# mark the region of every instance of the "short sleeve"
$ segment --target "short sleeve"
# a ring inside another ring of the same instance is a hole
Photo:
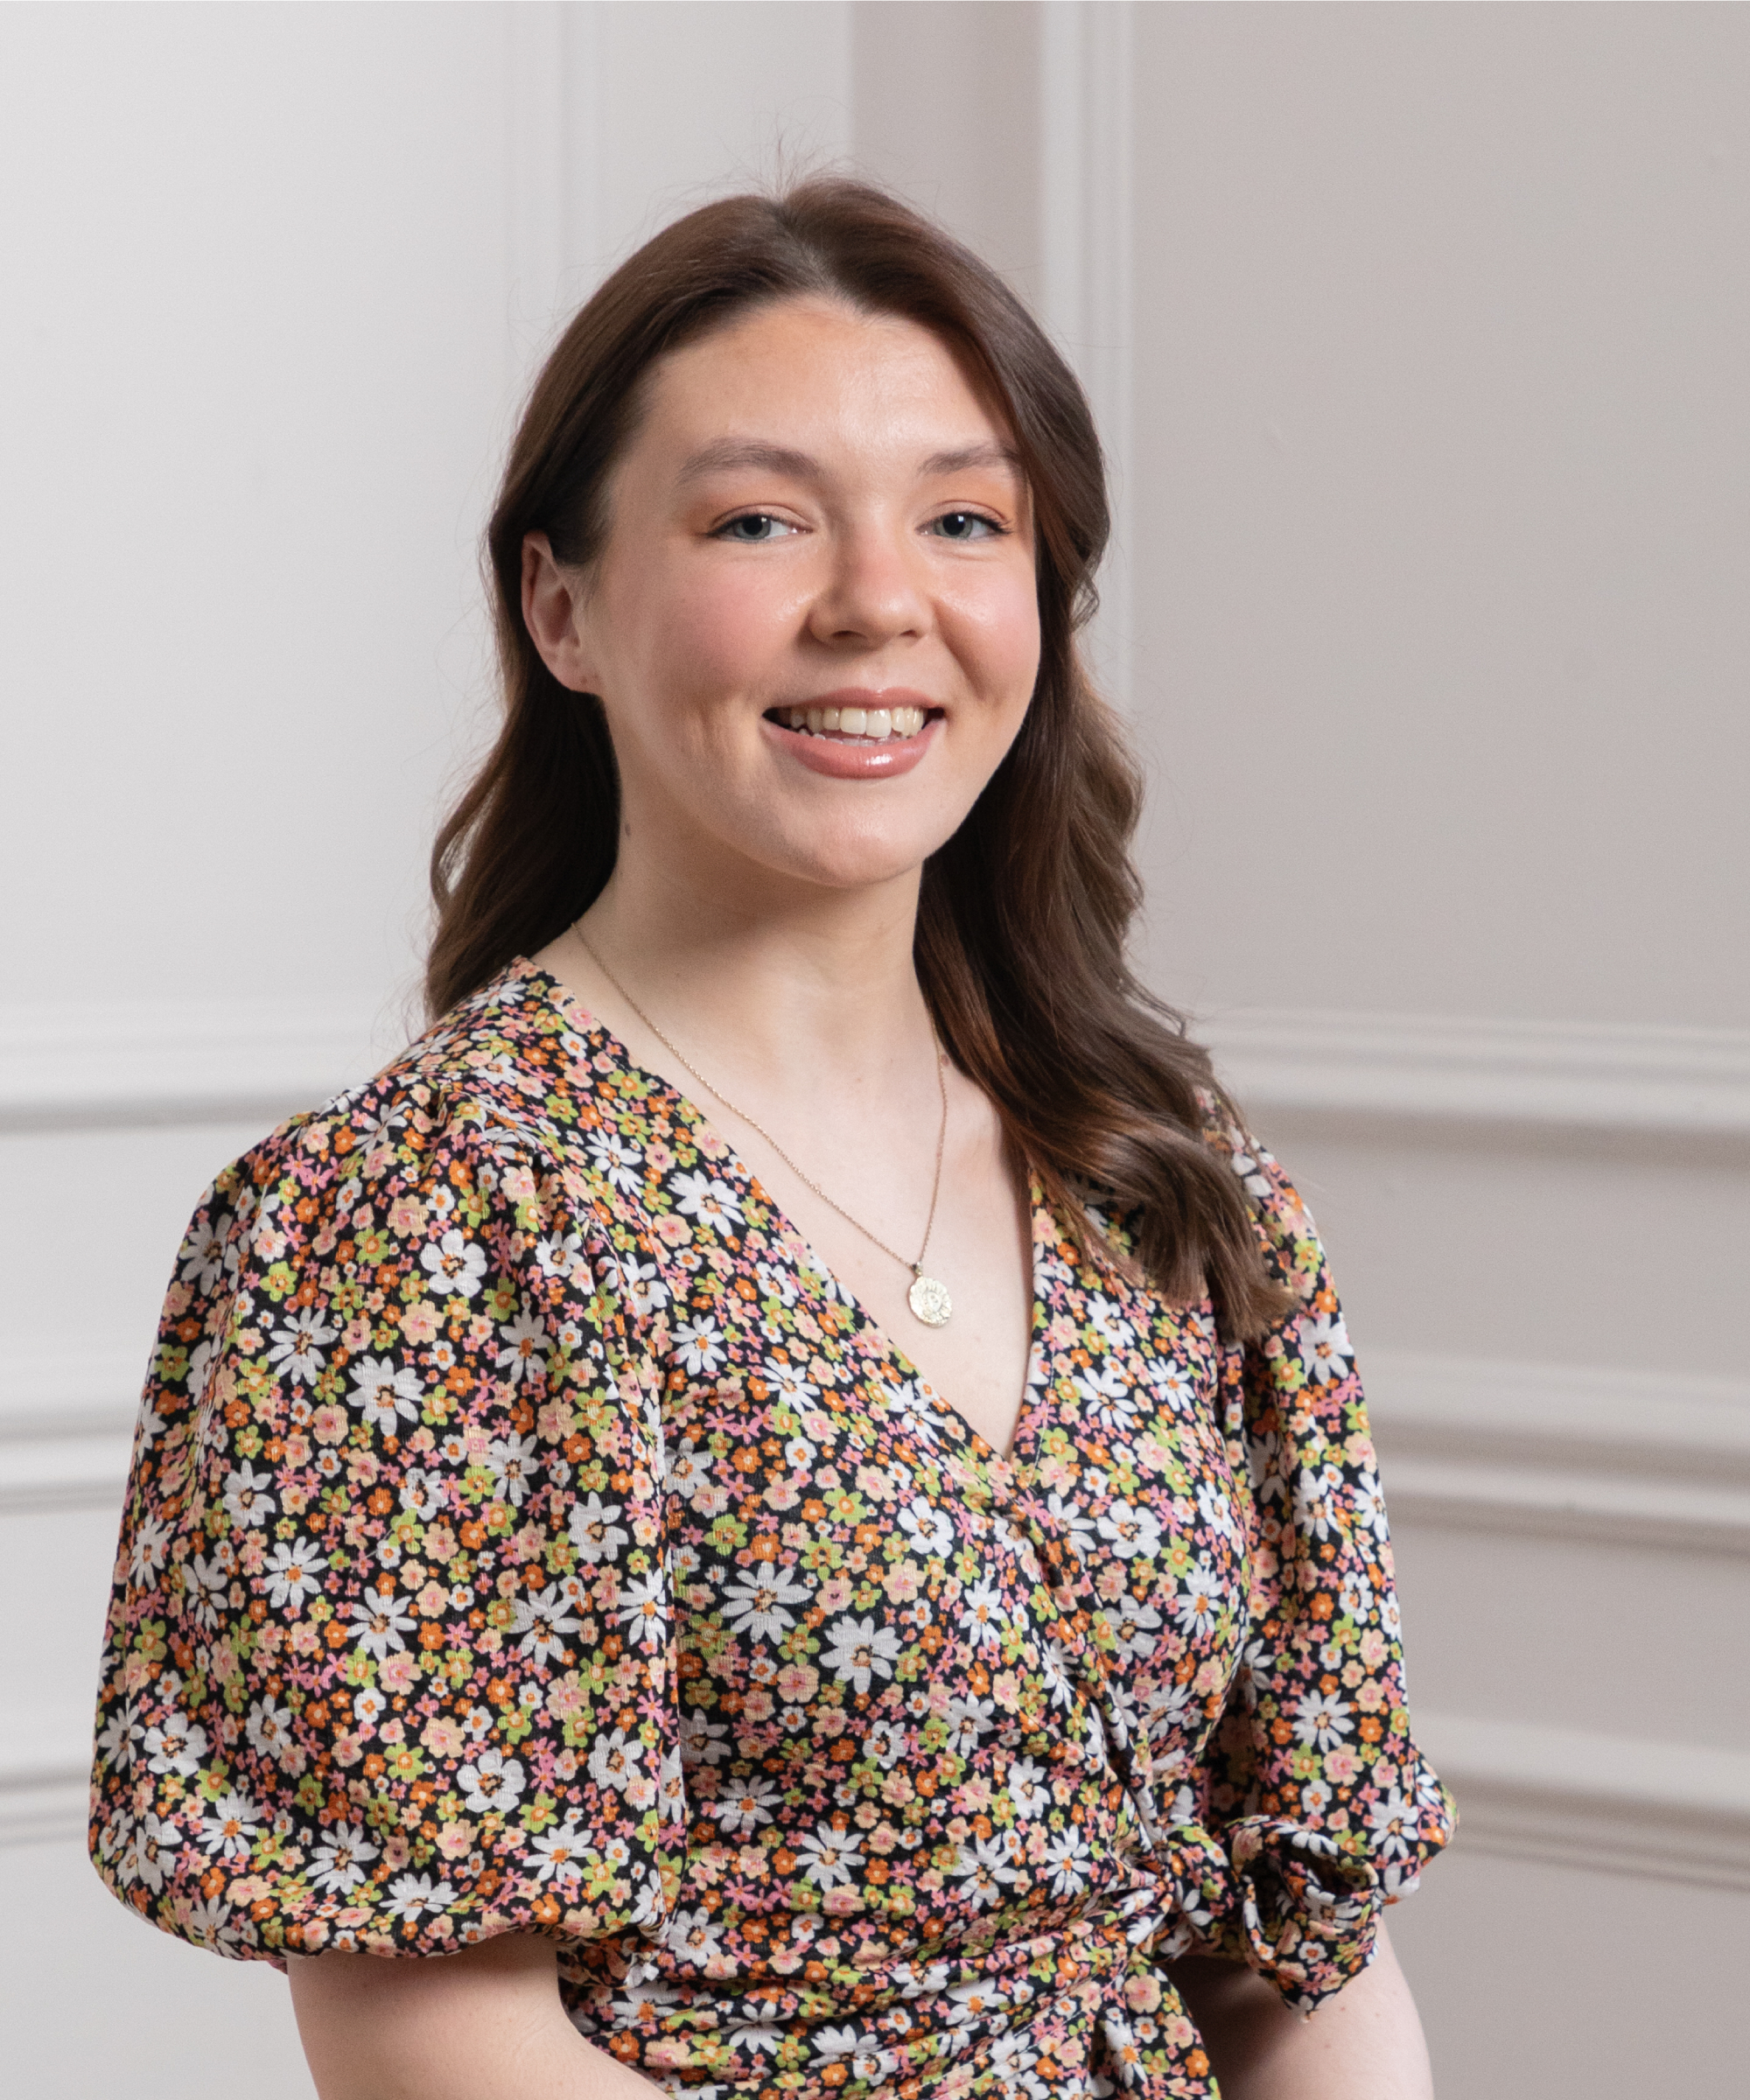
[[[1448,1840],[1456,1822],[1451,1799],[1412,1741],[1386,1512],[1355,1359],[1312,1219],[1273,1158],[1234,1130],[1222,1139],[1251,1200],[1267,1267],[1292,1295],[1292,1307],[1258,1340],[1226,1352],[1223,1390],[1234,1473],[1250,1487],[1251,1578],[1246,1635],[1235,1688],[1210,1741],[1201,1777],[1205,1821],[1231,1860],[1242,1897],[1211,1936],[1216,1950],[1268,1975],[1294,2007],[1309,2011],[1372,1959],[1380,1906],[1413,1890],[1424,1861]]]
[[[608,1221],[581,1188],[488,1111],[416,1084],[398,1095],[353,1097],[286,1129],[221,1176],[196,1214],[173,1277],[142,1409],[107,1632],[93,1798],[92,1852],[110,1888],[156,1925],[235,1957],[268,1958],[326,1947],[431,1954],[513,1929],[580,1942],[660,1924],[673,1900],[684,1819],[665,1554],[657,1377],[615,1292]]]

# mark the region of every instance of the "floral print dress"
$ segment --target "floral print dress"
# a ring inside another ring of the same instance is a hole
[[[158,1927],[236,1958],[340,1948],[416,1957],[516,1930],[554,1939],[564,2002],[581,2033],[653,2081],[703,2095],[1215,2094],[1214,2077],[1167,1965],[1190,1949],[1246,1962],[1310,2010],[1366,1965],[1382,1902],[1405,1893],[1452,1827],[1451,1806],[1409,1736],[1387,1533],[1360,1386],[1311,1220],[1272,1161],[1212,1114],[1208,1137],[1245,1180],[1267,1257],[1298,1308],[1258,1346],[1220,1340],[1208,1304],[1178,1308],[1088,1255],[1034,1194],[1034,1341],[1012,1452],[988,1446],[833,1279],[697,1111],[524,961],[461,1006],[374,1082],[285,1126],[221,1175],[198,1210],[174,1272],[140,1418],[108,1628],[93,1799],[93,1856],[114,1894]]]

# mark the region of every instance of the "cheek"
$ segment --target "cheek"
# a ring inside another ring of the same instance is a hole
[[[760,679],[793,636],[800,612],[793,592],[780,588],[780,579],[727,571],[669,583],[652,578],[649,587],[640,592],[639,625],[645,641],[640,655],[647,697],[660,705],[692,711],[735,696]]]
[[[996,705],[1005,715],[1025,710],[1036,681],[1041,648],[1035,581],[1030,567],[980,579],[980,587],[957,595],[945,625],[961,667],[980,698]]]

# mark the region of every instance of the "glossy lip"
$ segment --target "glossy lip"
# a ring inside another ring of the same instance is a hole
[[[780,707],[859,706],[865,709],[918,706],[928,710],[923,727],[913,737],[872,744],[838,741],[793,730],[766,716],[762,717],[762,731],[810,771],[827,777],[845,780],[882,780],[898,777],[912,771],[928,753],[943,718],[943,710],[925,695],[908,690],[843,689],[780,704]]]

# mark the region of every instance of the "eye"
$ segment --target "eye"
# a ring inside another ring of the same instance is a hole
[[[1002,535],[1004,530],[996,521],[984,514],[970,511],[955,511],[934,520],[930,529],[950,540],[963,542]]]
[[[797,528],[770,514],[747,513],[732,518],[716,529],[713,536],[745,543],[762,543],[794,533]]]

